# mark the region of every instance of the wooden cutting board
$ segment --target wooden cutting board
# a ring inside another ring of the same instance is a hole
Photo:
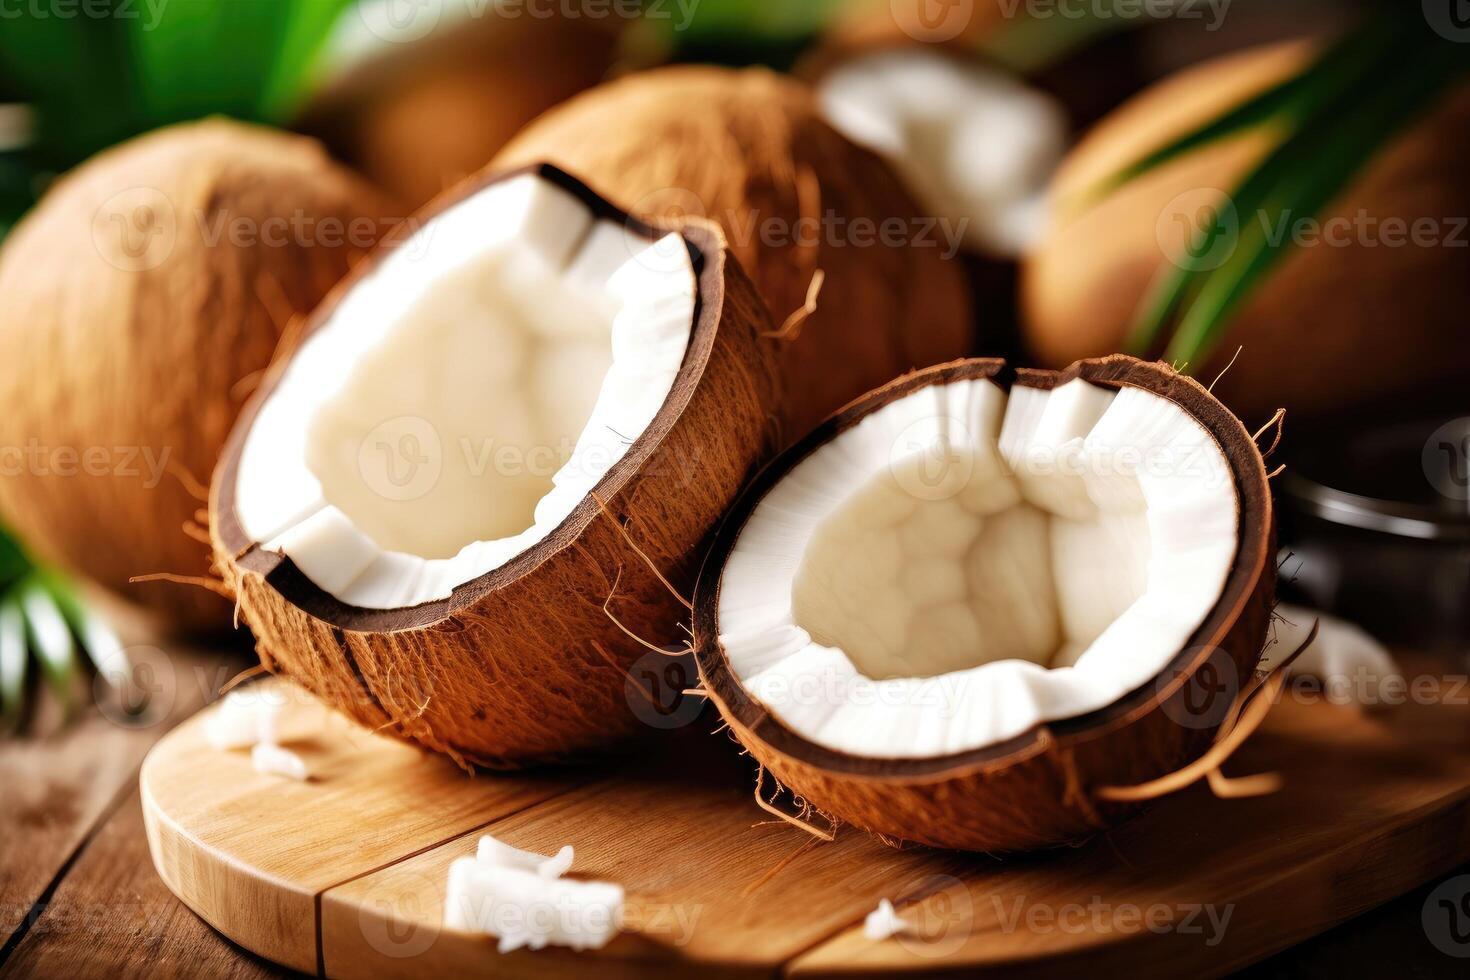
[[[1470,690],[1449,703],[1407,704],[1369,714],[1287,698],[1228,767],[1231,775],[1276,769],[1287,779],[1282,792],[1258,799],[1221,801],[1198,787],[1161,802],[1141,817],[1080,847],[1010,859],[890,847],[848,827],[826,844],[767,816],[752,801],[753,765],[707,716],[619,763],[547,774],[468,777],[446,761],[365,731],[283,684],[289,699],[282,731],[313,773],[305,783],[255,773],[247,751],[214,751],[203,740],[204,711],[160,741],[142,767],[141,791],[151,853],[162,880],[193,910],[234,941],[286,967],[338,977],[436,977],[467,972],[512,976],[809,975],[920,971],[1095,975],[1127,971],[1194,977],[1223,974],[1291,945],[1470,860]],[[556,949],[499,954],[492,939],[440,929],[443,894],[449,862],[472,852],[481,833],[547,854],[568,842],[577,849],[573,875],[620,882],[628,891],[627,931],[602,951],[579,953]],[[881,942],[864,939],[861,922],[883,897],[893,899],[915,932]]]

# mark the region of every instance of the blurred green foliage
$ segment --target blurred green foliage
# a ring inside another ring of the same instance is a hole
[[[13,733],[23,727],[36,706],[35,689],[44,686],[63,721],[71,717],[83,702],[87,678],[99,670],[110,686],[128,675],[126,653],[110,628],[84,605],[70,584],[54,572],[35,566],[14,538],[0,529],[0,736]]]
[[[1317,217],[1382,147],[1465,78],[1470,69],[1470,46],[1442,36],[1428,25],[1415,9],[1386,8],[1330,44],[1301,72],[1187,132],[1118,172],[1096,189],[1101,194],[1193,150],[1247,130],[1266,127],[1278,135],[1273,149],[1205,216],[1181,260],[1164,265],[1139,307],[1128,344],[1128,352],[1147,357],[1163,347],[1165,358],[1184,367],[1202,368],[1228,335],[1230,323],[1251,292],[1292,249],[1292,237],[1270,235],[1283,221]]]
[[[163,125],[217,113],[251,121],[284,122],[308,84],[313,64],[338,17],[355,0],[87,0],[87,4],[18,6],[4,21],[0,36],[0,102],[28,103],[35,111],[35,134],[30,146],[0,154],[0,228],[10,223],[32,202],[48,176],[63,171],[113,143]]]

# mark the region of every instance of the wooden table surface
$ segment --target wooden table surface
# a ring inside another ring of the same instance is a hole
[[[220,685],[248,663],[238,653],[173,650],[160,656],[158,705],[169,709],[142,725],[95,710],[67,731],[44,739],[0,741],[0,977],[186,976],[255,977],[283,975],[281,970],[221,938],[173,897],[156,875],[148,855],[138,791],[138,768],[149,747],[174,725],[214,697]],[[1433,883],[1250,969],[1248,976],[1295,977],[1389,969],[1403,977],[1465,976],[1467,960],[1448,957],[1428,941],[1420,917]],[[1441,881],[1470,870],[1446,868]]]

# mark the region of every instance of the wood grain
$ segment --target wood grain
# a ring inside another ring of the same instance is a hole
[[[952,883],[907,912],[924,931],[916,940],[873,944],[854,928],[802,956],[791,967],[798,977],[853,969],[899,971],[931,964],[934,952],[998,975],[1090,976],[1147,967],[1163,975],[1216,976],[1247,965],[1385,901],[1470,858],[1470,713],[1462,706],[1409,706],[1372,717],[1322,704],[1308,707],[1287,700],[1277,707],[1266,729],[1247,744],[1230,767],[1236,773],[1277,770],[1287,778],[1283,791],[1267,797],[1221,802],[1201,786],[1069,854],[1008,861],[988,874]],[[1145,913],[1157,916],[1157,933],[1140,920]],[[1071,928],[1078,915],[1085,915],[1086,928]]]
[[[1231,765],[1232,774],[1278,769],[1287,787],[1272,797],[1222,802],[1200,789],[1163,801],[1148,814],[1083,847],[1003,860],[918,849],[898,851],[859,833],[841,832],[835,842],[804,846],[804,834],[767,818],[751,801],[750,764],[724,736],[710,738],[693,729],[598,779],[585,772],[546,776],[531,789],[518,777],[467,778],[452,768],[315,714],[315,742],[301,742],[318,778],[310,784],[290,784],[253,775],[246,760],[200,748],[197,721],[181,727],[155,750],[144,770],[144,805],[172,843],[155,834],[154,856],[167,880],[209,919],[245,945],[303,969],[316,969],[318,920],[321,966],[332,976],[418,977],[487,970],[510,976],[766,975],[785,970],[804,977],[917,970],[1062,975],[1149,970],[1150,975],[1216,975],[1261,959],[1470,860],[1470,709],[1462,704],[1412,704],[1368,714],[1288,698]],[[446,867],[473,848],[481,831],[533,850],[575,845],[574,875],[618,881],[629,891],[629,930],[603,950],[496,953],[493,940],[440,929]],[[860,923],[881,896],[895,899],[918,933],[875,944],[862,937]]]
[[[138,789],[134,787],[106,825],[91,840],[2,971],[6,977],[118,977],[179,978],[208,977],[220,980],[258,980],[279,975],[276,968],[230,944],[175,899],[149,863]]]
[[[139,677],[152,692],[148,710],[135,716],[92,708],[74,725],[42,738],[28,737],[0,740],[0,946],[4,946],[33,914],[34,907],[101,818],[132,790],[138,768],[150,747],[177,722],[195,713],[243,664],[229,653],[175,648],[168,650],[133,642],[129,651],[145,673]]]
[[[187,904],[226,935],[274,961],[306,972],[317,969],[316,897],[332,885],[379,868],[575,786],[578,776],[467,777],[446,759],[362,729],[293,686],[272,680],[250,686],[255,695],[285,697],[280,735],[306,761],[313,778],[305,783],[255,772],[248,751],[216,751],[204,742],[202,714],[186,723],[159,744],[144,763],[141,777],[142,799],[150,847],[165,883]]]
[[[748,764],[725,738],[685,739],[660,767],[619,774],[488,826],[485,831],[517,847],[549,853],[569,842],[576,848],[575,875],[622,883],[628,894],[627,921],[636,927],[596,955],[597,973],[623,977],[674,974],[762,975],[865,914],[900,881],[955,871],[972,860],[926,849],[898,850],[860,833],[841,833],[834,842],[822,843],[759,810],[752,801]],[[563,950],[523,951],[501,956],[485,937],[439,930],[448,864],[474,851],[475,833],[325,893],[322,904],[324,958],[329,976],[418,976],[483,969],[488,961],[506,975],[578,974],[593,962]],[[403,939],[401,944],[383,942],[390,935]]]

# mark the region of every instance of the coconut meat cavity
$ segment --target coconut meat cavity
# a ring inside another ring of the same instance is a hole
[[[245,533],[267,550],[284,553],[315,584],[350,606],[373,609],[406,607],[446,598],[455,587],[506,563],[552,533],[637,439],[668,398],[688,346],[697,288],[688,247],[674,234],[658,240],[593,213],[583,199],[530,172],[480,189],[428,221],[341,295],[340,302],[296,354],[254,422],[241,453],[234,496],[236,514]]]
[[[1098,710],[1160,675],[1218,601],[1237,553],[1240,511],[1229,463],[1212,435],[1173,401],[1139,388],[1112,389],[1076,378],[1051,389],[1016,384],[1009,393],[990,378],[929,385],[890,402],[813,450],[756,505],[727,558],[718,599],[720,640],[736,680],[781,723],[814,744],[864,758],[932,758],[983,747],[1020,735],[1036,725]]]

